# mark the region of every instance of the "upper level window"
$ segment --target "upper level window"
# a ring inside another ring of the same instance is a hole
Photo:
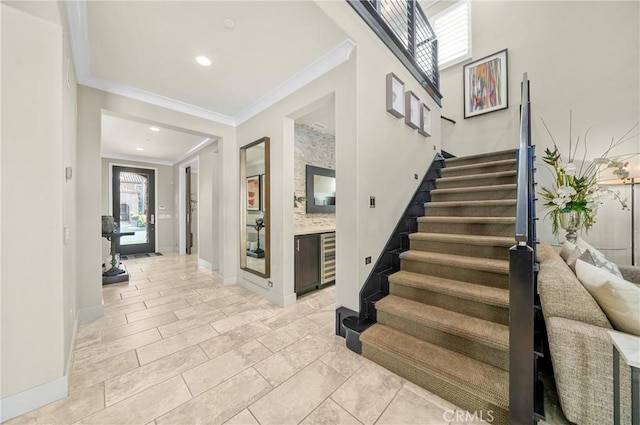
[[[440,70],[465,60],[471,57],[471,8],[470,1],[466,0],[460,0],[459,2],[437,14],[431,18],[434,30],[438,38],[438,67]]]

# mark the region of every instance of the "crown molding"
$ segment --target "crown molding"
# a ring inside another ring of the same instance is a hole
[[[120,83],[114,82],[92,75],[90,67],[90,51],[88,37],[86,0],[64,0],[77,80],[80,84],[154,105],[235,127],[248,120],[301,88],[347,61],[356,45],[352,40],[347,39],[342,42],[286,81],[272,90],[256,102],[233,117],[146,91]]]
[[[153,164],[160,165],[171,166],[176,165],[170,161],[157,159],[148,157],[141,157],[110,152],[101,152],[101,158],[110,159],[122,160],[134,162]]]

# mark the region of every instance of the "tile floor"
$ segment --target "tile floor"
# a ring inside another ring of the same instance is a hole
[[[195,256],[169,255],[125,261],[132,277],[129,283],[104,286],[105,315],[99,320],[80,326],[77,335],[68,397],[12,420],[8,424],[218,424],[422,424],[456,424],[456,407],[379,366],[347,350],[343,339],[334,335],[334,288],[330,287],[300,298],[294,307],[283,309],[236,285],[224,286],[216,273],[196,267]]]

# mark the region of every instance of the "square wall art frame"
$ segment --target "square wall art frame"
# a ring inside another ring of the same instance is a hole
[[[404,96],[404,83],[393,72],[386,75],[386,110],[391,114],[398,118],[403,117],[405,113]]]
[[[419,133],[426,137],[430,137],[432,133],[431,127],[432,123],[431,112],[429,108],[428,108],[426,104],[422,103],[420,109],[420,127],[418,130]]]
[[[419,129],[420,125],[421,103],[419,98],[411,91],[407,91],[405,94],[405,124],[413,129]]]
[[[464,119],[508,108],[508,64],[507,49],[492,54],[463,66],[464,108]]]

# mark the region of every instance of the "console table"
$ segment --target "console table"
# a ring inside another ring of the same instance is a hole
[[[614,345],[613,352],[614,406],[614,425],[620,425],[620,394],[619,361],[621,354],[625,362],[631,369],[631,387],[632,409],[632,425],[640,425],[640,337],[616,331],[607,331]]]

